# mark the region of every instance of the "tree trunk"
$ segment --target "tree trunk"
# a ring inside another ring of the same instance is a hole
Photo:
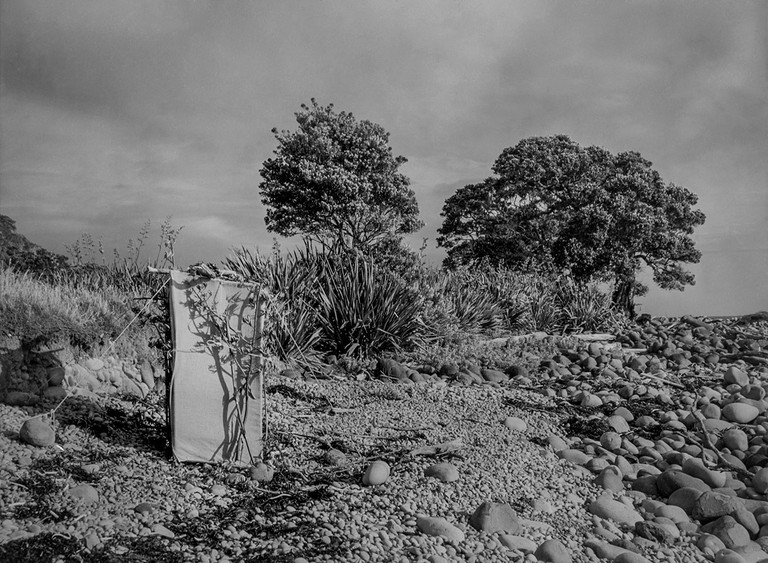
[[[630,319],[634,319],[635,315],[634,292],[635,282],[633,277],[628,279],[617,279],[612,296],[612,304],[618,309],[624,312]]]

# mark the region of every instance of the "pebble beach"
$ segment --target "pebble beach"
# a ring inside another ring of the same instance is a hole
[[[73,394],[60,404],[60,392],[41,392],[37,400],[22,401],[18,395],[0,406],[0,561],[272,561],[523,562],[700,562],[732,563],[768,561],[768,319],[759,316],[727,319],[651,319],[615,335],[554,340],[555,354],[504,365],[477,358],[431,366],[384,359],[363,378],[324,377],[287,370],[267,378],[264,462],[255,466],[179,464],[169,455],[162,393],[141,391],[134,394],[87,392]],[[34,416],[53,429],[53,441],[34,446],[22,427]],[[503,349],[521,345],[520,337],[494,343]],[[525,336],[526,342],[553,338],[541,334]]]

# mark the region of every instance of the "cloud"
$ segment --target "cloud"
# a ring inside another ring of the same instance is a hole
[[[270,246],[258,194],[259,168],[276,146],[270,128],[294,128],[293,112],[312,97],[383,125],[389,131],[394,152],[410,159],[403,171],[410,177],[427,227],[409,239],[417,247],[424,235],[434,239],[443,202],[460,186],[485,178],[499,153],[527,136],[566,133],[582,145],[597,144],[615,152],[635,149],[653,162],[664,179],[696,191],[709,220],[695,234],[705,252],[695,290],[678,301],[697,305],[718,294],[730,270],[712,252],[765,239],[764,221],[768,220],[768,175],[764,155],[768,150],[768,36],[762,25],[768,15],[768,4],[757,1],[734,5],[717,2],[542,2],[376,1],[288,2],[145,0],[21,0],[0,4],[0,195],[3,211],[18,220],[19,232],[56,249],[86,230],[120,242],[135,233],[147,217],[157,225],[168,214],[186,222],[178,255],[187,261],[216,260],[230,246],[244,243]],[[764,254],[759,248],[737,264],[742,278],[754,283]],[[430,255],[439,260],[442,252],[430,247]],[[739,286],[747,296],[759,290]]]

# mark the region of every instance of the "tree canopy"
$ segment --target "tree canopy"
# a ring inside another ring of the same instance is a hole
[[[310,106],[302,104],[300,111],[295,114],[298,128],[295,132],[272,130],[278,142],[275,157],[266,160],[261,170],[262,181],[260,187],[263,202],[267,207],[266,223],[269,230],[285,236],[301,235],[312,240],[366,251],[381,245],[390,246],[393,238],[399,241],[403,235],[418,230],[422,225],[414,192],[409,189],[409,179],[397,170],[408,160],[401,156],[395,157],[389,144],[389,134],[380,125],[364,120],[357,121],[351,112],[334,112],[332,104],[322,108],[313,98]]]
[[[577,281],[600,280],[614,282],[614,303],[633,315],[633,297],[648,290],[635,280],[643,265],[651,268],[654,280],[661,288],[681,290],[694,283],[694,276],[682,267],[682,263],[697,263],[701,256],[691,237],[694,227],[704,223],[705,215],[695,208],[698,197],[683,187],[664,182],[649,162],[636,152],[625,152],[614,155],[602,148],[594,146],[583,148],[564,135],[527,138],[502,152],[492,167],[494,175],[479,183],[465,186],[445,202],[442,213],[444,220],[437,243],[448,250],[446,265],[450,267],[484,258],[492,263],[526,271],[544,268],[567,271]]]

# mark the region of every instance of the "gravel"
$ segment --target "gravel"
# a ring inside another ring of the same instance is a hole
[[[535,550],[554,561],[597,562],[596,551],[619,560],[686,562],[711,561],[696,545],[700,535],[698,525],[682,518],[678,525],[663,516],[662,504],[630,486],[661,474],[671,476],[688,458],[677,449],[691,447],[683,410],[757,392],[746,384],[722,385],[723,372],[699,363],[695,370],[677,371],[668,386],[658,366],[647,372],[628,352],[620,363],[591,344],[592,351],[571,364],[565,356],[542,362],[541,371],[514,376],[510,382],[461,385],[433,377],[419,384],[332,379],[307,381],[274,376],[267,380],[267,421],[264,456],[269,468],[175,463],[169,454],[162,401],[159,393],[141,397],[85,394],[68,398],[55,413],[56,443],[40,448],[20,441],[19,430],[28,418],[51,411],[57,403],[46,401],[30,406],[0,405],[0,561],[64,562],[149,561],[394,561],[398,562],[453,561],[536,561]],[[478,532],[469,523],[470,516],[485,502],[509,504],[521,527],[510,534]],[[595,477],[613,462],[623,468],[626,487],[615,492],[595,484]],[[619,428],[620,444],[607,418],[615,401],[637,414],[629,432]],[[387,463],[391,473],[381,485],[364,486],[362,477],[375,460]],[[450,462],[459,478],[445,482],[424,472],[440,462]],[[751,383],[768,380],[768,370],[740,365]],[[759,360],[768,342],[764,334],[746,352]],[[671,366],[684,364],[681,349],[667,351]],[[623,378],[611,373],[635,362],[643,380],[625,369]],[[744,428],[753,442],[764,435],[756,425]],[[615,449],[632,461],[616,460]],[[592,372],[575,369],[576,361],[585,366]]]

